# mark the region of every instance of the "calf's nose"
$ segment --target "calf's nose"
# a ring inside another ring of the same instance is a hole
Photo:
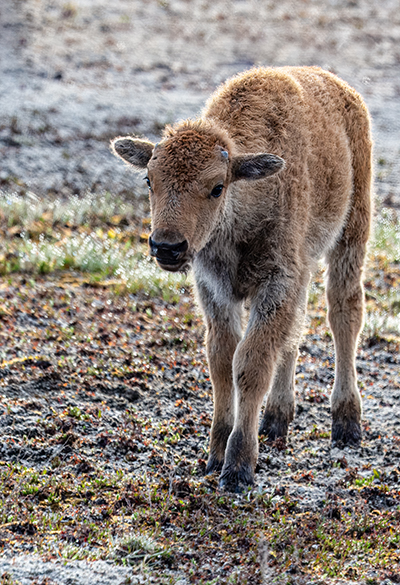
[[[149,241],[150,251],[151,255],[156,257],[161,263],[178,262],[179,260],[188,249],[188,244],[187,239],[176,243],[171,243],[164,240],[158,240],[154,238],[154,234],[149,237]]]

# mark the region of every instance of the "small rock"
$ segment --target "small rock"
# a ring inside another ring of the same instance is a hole
[[[130,402],[135,402],[139,400],[143,397],[141,392],[138,387],[133,387],[135,388],[129,389],[127,390],[125,395],[127,400]]]

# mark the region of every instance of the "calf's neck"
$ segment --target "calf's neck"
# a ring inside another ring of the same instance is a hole
[[[361,439],[361,404],[354,359],[363,317],[362,273],[371,219],[371,142],[369,114],[359,94],[335,75],[315,67],[255,68],[228,80],[212,95],[200,117],[167,127],[159,144],[131,137],[119,137],[112,142],[113,151],[136,169],[147,169],[153,230],[149,239],[150,251],[162,269],[173,271],[194,270],[196,294],[205,317],[207,354],[213,388],[214,408],[207,472],[221,471],[220,485],[234,492],[252,484],[258,455],[258,430],[270,439],[285,438],[294,415],[294,378],[298,344],[303,324],[309,280],[318,260],[324,257],[328,268],[326,281],[329,321],[335,342],[335,380],[331,398],[332,422],[332,441],[358,445]],[[250,308],[246,325],[242,317],[244,302]],[[259,427],[259,416],[265,394],[267,404]]]

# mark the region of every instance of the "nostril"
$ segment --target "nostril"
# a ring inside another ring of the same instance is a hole
[[[187,240],[184,240],[184,241],[178,244],[176,244],[174,248],[171,248],[171,251],[175,254],[180,254],[186,252],[188,248],[188,244]]]
[[[156,256],[158,251],[158,246],[150,236],[149,238],[149,242],[150,252],[152,256]]]

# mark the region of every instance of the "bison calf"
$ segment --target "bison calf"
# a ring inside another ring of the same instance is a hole
[[[181,122],[165,129],[162,141],[155,145],[147,141],[124,136],[113,140],[113,151],[134,167],[147,170],[153,229],[149,242],[151,252],[163,270],[184,271],[193,266],[197,296],[205,316],[207,353],[214,394],[214,409],[207,472],[221,470],[220,485],[235,491],[252,484],[258,455],[257,427],[263,399],[267,392],[265,410],[259,430],[271,440],[285,438],[294,414],[294,378],[298,344],[305,312],[309,280],[318,260],[324,257],[328,266],[327,281],[328,316],[334,337],[336,356],[335,380],[332,396],[332,441],[358,445],[361,438],[361,403],[355,367],[356,345],[363,319],[362,272],[371,219],[371,144],[369,115],[361,97],[348,85],[330,73],[314,67],[256,68],[229,80],[212,95],[199,119]],[[249,306],[249,318],[243,332],[243,303]]]

